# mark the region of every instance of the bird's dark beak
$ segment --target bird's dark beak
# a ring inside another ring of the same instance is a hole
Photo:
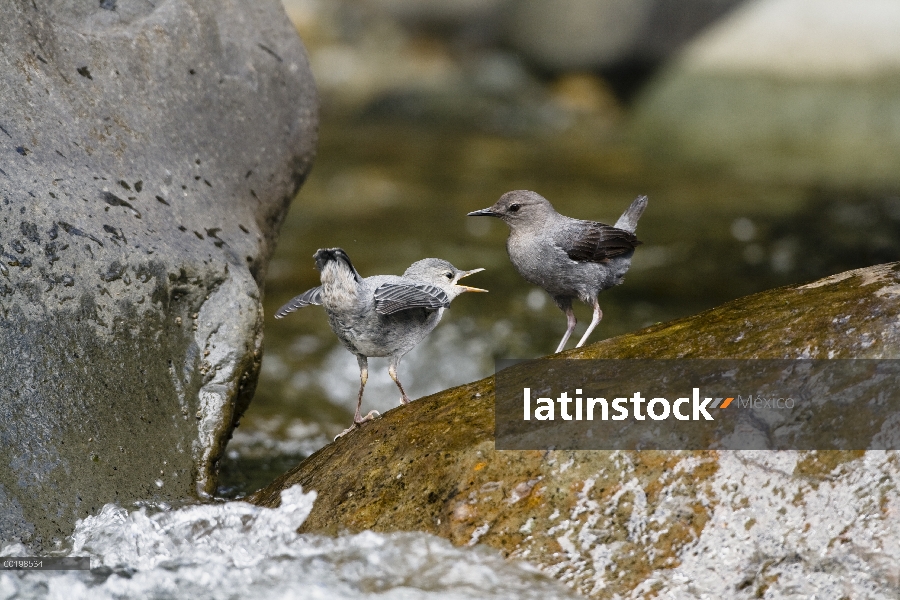
[[[496,213],[490,208],[486,208],[480,210],[474,211],[467,214],[467,216],[483,216],[500,217],[500,214]]]
[[[484,289],[456,284],[455,287],[459,289],[460,293],[465,292],[482,292],[486,293],[489,291]],[[468,276],[486,270],[482,268],[478,268],[472,270],[463,272],[457,279],[457,281],[463,278]]]

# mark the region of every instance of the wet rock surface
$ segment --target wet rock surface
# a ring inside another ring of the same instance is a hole
[[[632,597],[664,593],[669,597],[757,597],[765,595],[877,595],[896,588],[899,528],[893,515],[900,505],[900,469],[895,452],[825,452],[495,451],[493,441],[493,381],[489,378],[413,402],[327,446],[251,498],[258,505],[277,506],[280,491],[297,483],[320,493],[302,532],[423,530],[441,535],[460,545],[488,544],[511,557],[527,559],[591,598]],[[567,358],[897,358],[900,354],[900,262],[841,273],[803,286],[780,288],[739,299],[712,310],[565,353]]]
[[[261,284],[283,214],[311,165],[316,141],[316,97],[305,51],[279,3],[120,0],[96,3],[18,3],[7,5],[2,25],[0,95],[0,346],[0,539],[44,548],[71,532],[74,522],[110,502],[191,498],[214,490],[216,463],[235,421],[252,395],[261,356]]]

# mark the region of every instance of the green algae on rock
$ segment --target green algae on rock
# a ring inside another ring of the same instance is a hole
[[[666,593],[718,597],[752,596],[789,589],[804,596],[831,587],[850,593],[892,585],[891,564],[900,559],[900,525],[891,515],[900,508],[900,466],[895,452],[617,451],[496,451],[493,442],[493,377],[404,405],[323,449],[250,498],[256,505],[277,506],[280,491],[298,483],[319,493],[317,502],[300,531],[327,533],[368,529],[380,531],[421,530],[441,535],[460,545],[488,544],[510,557],[528,560],[587,596],[598,598]],[[695,316],[660,325],[562,354],[562,358],[900,358],[900,262],[845,272],[804,286],[779,288],[742,298]]]

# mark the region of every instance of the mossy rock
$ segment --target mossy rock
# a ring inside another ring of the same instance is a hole
[[[828,586],[849,590],[890,585],[890,565],[900,557],[895,543],[900,527],[890,514],[900,506],[900,469],[894,452],[624,451],[495,451],[492,377],[401,406],[326,447],[250,498],[263,507],[278,505],[280,491],[295,484],[318,492],[318,500],[300,531],[322,533],[371,529],[378,531],[418,530],[440,535],[460,545],[488,544],[510,557],[529,560],[587,596],[599,598],[666,593],[720,597],[754,596],[781,591],[810,595]],[[900,354],[900,262],[842,273],[804,286],[780,288],[742,298],[698,315],[663,324],[561,354],[560,358],[897,358]]]

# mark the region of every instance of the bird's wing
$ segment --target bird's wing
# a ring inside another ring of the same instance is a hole
[[[561,237],[560,244],[570,258],[577,261],[605,263],[610,259],[628,253],[641,243],[632,232],[597,222],[574,220],[565,229]]]
[[[306,291],[299,295],[293,298],[287,303],[277,310],[274,316],[278,319],[282,318],[300,308],[311,305],[322,305],[321,292],[321,287],[316,287]]]
[[[375,309],[379,314],[387,315],[413,308],[423,308],[435,310],[449,306],[450,300],[446,293],[438,287],[422,283],[389,282],[381,284],[374,292]]]

